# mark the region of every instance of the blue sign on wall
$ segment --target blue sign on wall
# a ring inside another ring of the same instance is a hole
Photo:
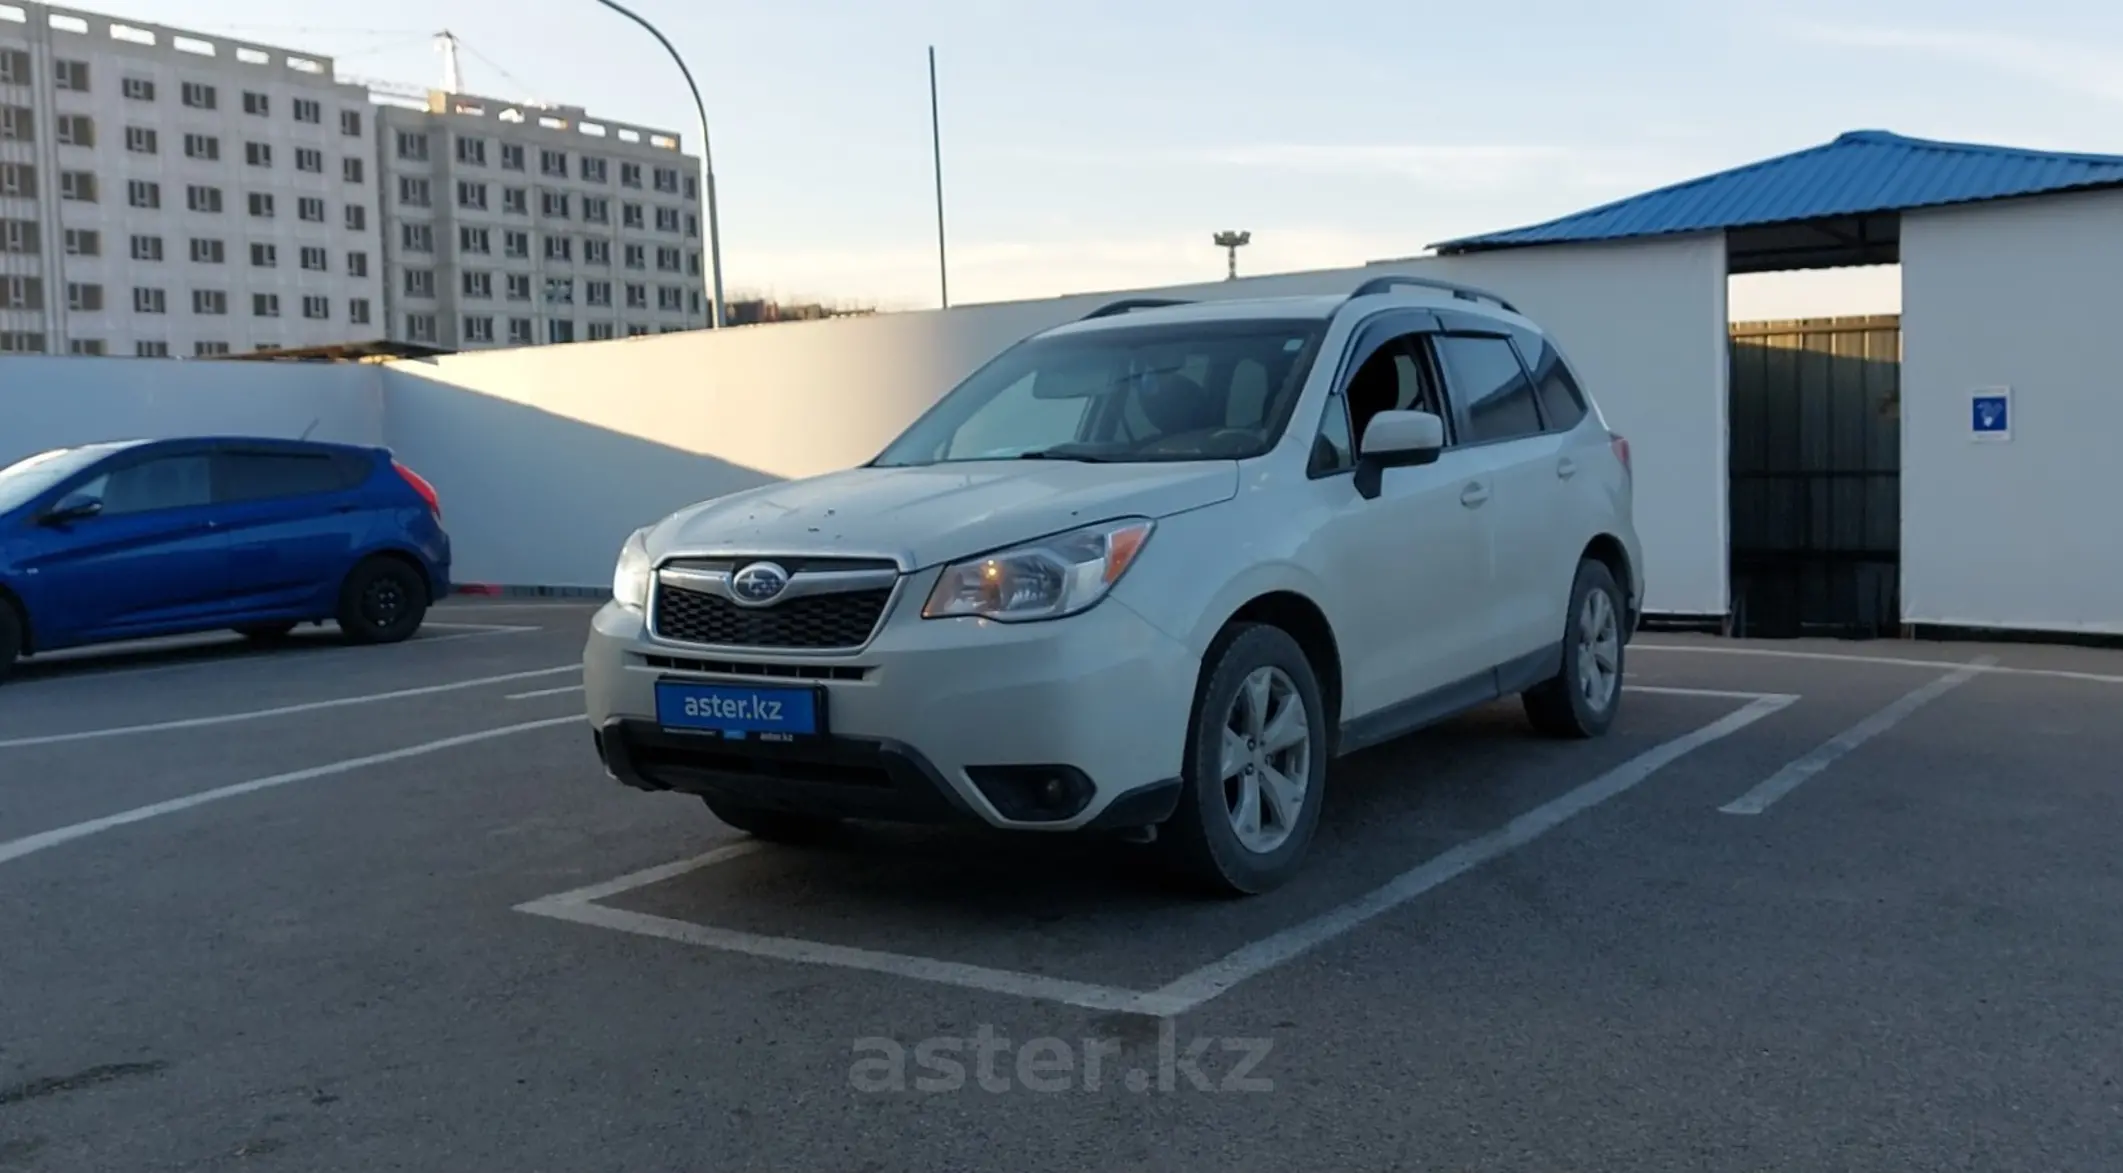
[[[1971,427],[1973,439],[1993,441],[2009,440],[2011,433],[2011,396],[2009,388],[1987,388],[1971,393]]]

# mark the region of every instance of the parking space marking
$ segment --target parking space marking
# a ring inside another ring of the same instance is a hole
[[[1761,657],[1919,668],[1935,670],[1965,666],[1949,660],[1872,656],[1762,648],[1684,645],[1631,642],[1630,652],[1644,651]],[[2123,674],[2107,674],[2059,669],[2044,669],[1998,665],[1993,657],[1986,657],[1987,662],[1975,670],[1979,673],[2056,678],[2098,683],[2123,684]]]
[[[0,864],[120,827],[255,792],[331,776],[525,732],[580,723],[581,718],[572,716],[514,724],[255,779],[188,795],[0,843]]]
[[[1661,695],[1743,700],[1756,700],[1789,695],[1776,693],[1669,686],[1626,685],[1623,691]]]
[[[505,699],[512,700],[526,700],[561,695],[583,691],[586,686],[579,684],[510,694]]]
[[[423,629],[454,630],[481,633],[507,633],[541,631],[542,629],[534,625],[510,624],[489,624],[423,621]]]
[[[1927,704],[1972,679],[1996,662],[1995,657],[1983,656],[1969,662],[1911,692],[1786,765],[1747,792],[1718,809],[1724,813],[1736,815],[1757,815],[1812,777],[1874,737],[1880,735]]]
[[[764,958],[865,971],[1103,1011],[1169,1017],[1191,1011],[1242,982],[1282,964],[1482,864],[1530,842],[1577,815],[1628,790],[1683,755],[1732,734],[1794,703],[1794,694],[1762,694],[1722,718],[1652,748],[1481,837],[1452,848],[1341,907],[1235,951],[1156,990],[1145,991],[904,954],[744,932],[603,906],[599,901],[758,851],[758,841],[748,840],[598,884],[516,905],[516,911],[575,923]]]
[[[29,663],[41,667],[81,664],[84,670],[73,675],[34,677],[10,684],[10,689],[37,688],[77,680],[104,682],[191,670],[224,663],[274,661],[277,652],[262,650],[232,656],[215,655],[228,644],[199,644],[196,650],[210,654],[198,660],[144,667],[103,669],[96,667],[96,657],[110,654],[109,646],[53,657],[40,657]],[[495,635],[540,632],[542,628],[524,625],[427,625],[449,628],[475,627],[479,629],[426,638],[414,638],[394,647],[401,649],[412,649]],[[318,650],[302,649],[300,662],[306,666],[360,654],[373,654],[374,648],[340,647]],[[169,649],[173,655],[190,647]]]
[[[0,749],[28,747],[234,723],[428,695],[579,671],[579,663],[504,674],[442,684],[424,686],[247,711],[126,726],[6,739],[0,739]]]

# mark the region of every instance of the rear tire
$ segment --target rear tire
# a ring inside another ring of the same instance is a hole
[[[1257,895],[1279,887],[1297,873],[1316,829],[1325,794],[1329,743],[1323,695],[1308,659],[1292,635],[1274,626],[1247,624],[1236,627],[1215,653],[1190,721],[1179,805],[1158,840],[1188,884],[1219,896]]]
[[[245,639],[257,644],[272,644],[283,642],[292,632],[298,624],[289,622],[280,623],[247,625],[236,629]]]
[[[373,557],[356,565],[342,585],[336,619],[349,642],[360,644],[386,644],[405,641],[419,630],[429,605],[428,588],[421,573],[408,564],[393,558]]]
[[[1523,694],[1522,700],[1527,717],[1538,731],[1553,737],[1584,740],[1605,734],[1616,716],[1622,697],[1626,610],[1618,587],[1607,565],[1587,558],[1578,566],[1565,619],[1562,662],[1557,675]]]
[[[25,634],[20,619],[12,605],[5,598],[0,598],[0,681],[4,681],[22,652]]]
[[[702,796],[702,800],[714,817],[735,829],[763,840],[791,844],[815,843],[829,836],[841,823],[837,819],[800,815],[733,804],[723,800]]]

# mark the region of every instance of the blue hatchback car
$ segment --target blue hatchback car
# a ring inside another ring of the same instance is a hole
[[[104,443],[47,451],[0,470],[0,676],[21,656],[84,645],[229,628],[261,642],[281,638],[300,623],[333,620],[357,644],[406,640],[420,628],[429,605],[449,592],[450,548],[435,490],[385,449],[285,439],[211,437]]]

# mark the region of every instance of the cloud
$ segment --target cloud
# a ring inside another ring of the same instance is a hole
[[[2031,79],[2104,100],[2123,102],[2123,49],[1994,32],[1879,26],[1851,26],[1806,22],[1793,27],[1792,32],[1801,39],[1839,47],[1888,50],[1946,59]]]

